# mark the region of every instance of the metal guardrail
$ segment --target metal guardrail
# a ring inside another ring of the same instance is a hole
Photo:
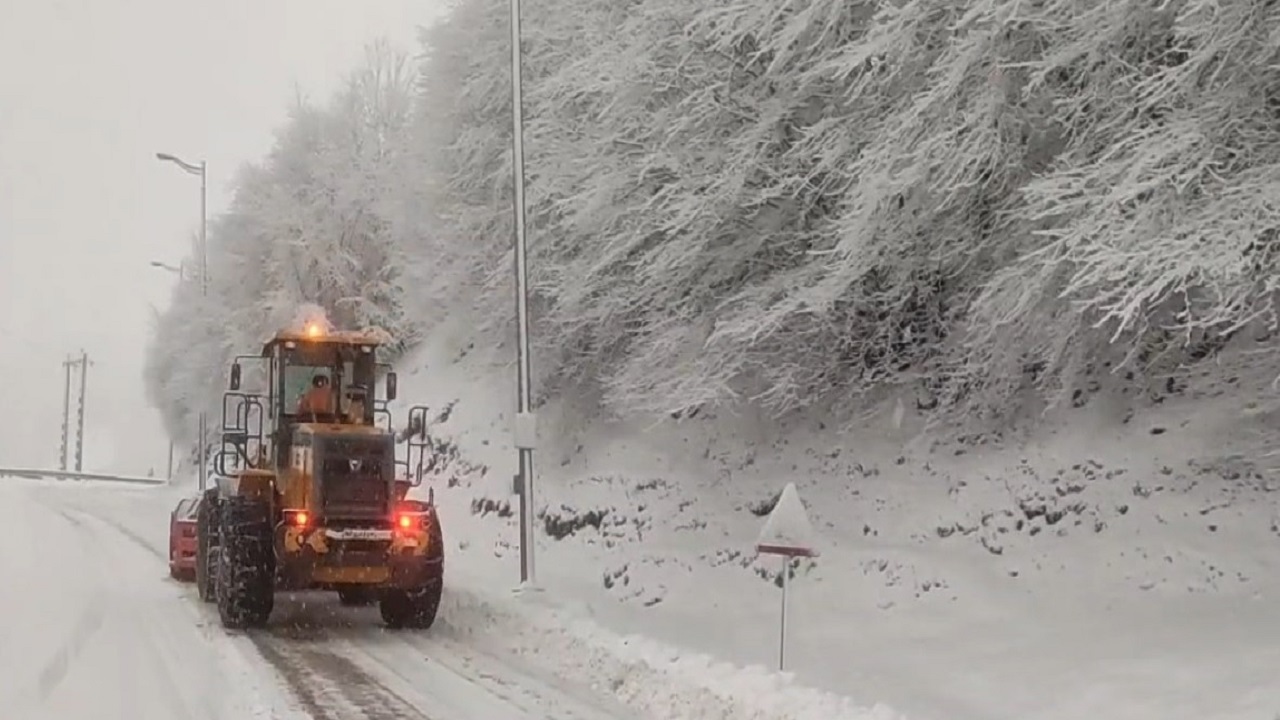
[[[145,485],[164,485],[169,482],[163,478],[126,476],[68,471],[16,468],[0,468],[0,477],[12,477],[28,479],[89,480]]]

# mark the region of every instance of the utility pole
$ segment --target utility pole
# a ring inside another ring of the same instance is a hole
[[[207,164],[203,159],[197,164],[188,163],[174,155],[167,153],[156,153],[155,157],[160,161],[172,163],[188,174],[198,176],[200,180],[200,214],[199,251],[200,255],[199,270],[200,275],[202,304],[206,303],[208,285],[207,244]],[[207,486],[208,475],[206,441],[207,443],[207,415],[205,409],[205,403],[201,401],[198,422],[199,490],[204,491]],[[206,308],[202,307],[202,316]]]
[[[70,395],[72,372],[72,362],[69,357],[62,363],[65,373],[63,407],[61,434],[59,469],[64,472],[67,470],[69,445],[69,431]]]
[[[85,412],[85,406],[87,371],[90,361],[86,352],[82,349],[82,356],[78,361],[80,372],[80,379],[75,460],[75,472],[83,472],[83,443]]]
[[[60,451],[60,470],[67,471],[68,467],[70,420],[70,400],[72,381],[72,372],[75,367],[80,369],[78,400],[75,460],[75,471],[80,472],[83,467],[83,446],[84,418],[87,376],[87,368],[91,363],[86,352],[82,350],[81,358],[73,359],[69,357],[62,363],[65,371],[64,386],[63,418]]]

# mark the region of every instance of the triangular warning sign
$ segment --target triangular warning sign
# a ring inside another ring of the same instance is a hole
[[[815,534],[797,489],[794,483],[787,483],[764,526],[757,541],[757,551],[761,553],[805,557],[816,557],[818,553],[815,547]]]

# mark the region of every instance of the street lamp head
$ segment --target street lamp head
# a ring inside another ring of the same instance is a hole
[[[181,277],[185,274],[182,265],[176,266],[156,260],[152,260],[149,264],[154,267],[168,271],[177,274]]]
[[[155,156],[159,161],[172,163],[189,174],[201,176],[203,178],[205,171],[205,164],[203,160],[196,164],[191,164],[172,154],[168,153],[162,153],[156,152]]]

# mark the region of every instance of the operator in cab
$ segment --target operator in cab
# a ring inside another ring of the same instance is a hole
[[[365,391],[363,387],[357,385],[351,387],[347,393],[347,402],[344,417],[344,422],[348,424],[363,424],[365,420],[366,407],[365,404]]]
[[[312,380],[312,387],[300,396],[297,408],[297,415],[319,415],[324,414],[331,415],[335,414],[335,398],[327,376],[318,373]]]

